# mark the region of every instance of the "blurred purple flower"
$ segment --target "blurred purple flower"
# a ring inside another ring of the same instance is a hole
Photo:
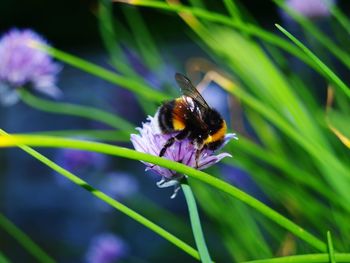
[[[99,235],[94,238],[90,244],[88,251],[86,255],[86,259],[87,263],[110,263],[117,262],[127,254],[128,248],[124,241],[118,237],[112,234],[108,233],[104,233]]]
[[[85,151],[73,149],[59,149],[56,155],[55,162],[64,168],[73,173],[77,173],[79,175],[83,175],[86,180],[90,176],[95,175],[96,172],[101,171],[105,167],[106,163],[106,158],[104,155],[94,152]],[[56,178],[59,184],[66,186],[68,181],[62,176],[57,174]]]
[[[90,170],[97,170],[102,169],[105,163],[105,159],[103,155],[98,153],[73,149],[62,149],[58,154],[57,162],[62,166],[68,170],[73,172]]]
[[[135,149],[138,151],[158,156],[161,150],[168,139],[175,134],[161,134],[157,121],[154,117],[148,116],[148,122],[143,123],[143,128],[136,128],[141,134],[131,134],[131,141]],[[196,150],[193,144],[189,140],[185,139],[186,140],[177,141],[170,147],[169,147],[164,156],[165,158],[196,168],[196,163],[195,156]],[[178,187],[179,181],[184,175],[178,175],[176,171],[170,170],[159,166],[155,166],[152,164],[144,162],[147,166],[146,170],[152,170],[159,174],[162,178],[157,184],[160,188],[171,186],[175,186],[175,192],[172,198],[175,197]],[[209,167],[215,164],[225,157],[230,157],[231,155],[227,153],[222,153],[217,155],[216,156],[212,150],[204,149],[200,155],[198,162],[198,169],[201,170]],[[226,134],[224,146],[231,138],[236,138],[236,134]]]
[[[138,181],[133,177],[125,173],[113,172],[106,175],[105,179],[101,182],[100,186],[101,190],[112,197],[126,198],[129,197],[137,192],[139,188]]]
[[[330,14],[330,10],[336,2],[333,0],[287,0],[286,3],[288,7],[302,15],[311,19],[316,18],[328,17]],[[288,15],[284,13],[285,16],[289,16]]]
[[[99,185],[99,189],[106,194],[113,198],[120,199],[128,198],[137,193],[139,189],[139,185],[137,180],[133,177],[125,173],[119,172],[111,172],[105,176],[105,178],[101,181]],[[111,207],[104,202],[102,202],[97,198],[98,206],[103,212],[110,211]]]
[[[56,86],[56,76],[61,68],[58,64],[54,63],[51,57],[47,54],[30,46],[34,43],[46,44],[46,41],[36,33],[28,29],[24,30],[13,29],[0,38],[0,102],[6,105],[10,105],[14,103],[18,100],[18,96],[16,92],[16,88],[23,88],[25,85],[31,87],[40,92],[56,98],[61,95],[61,91]]]

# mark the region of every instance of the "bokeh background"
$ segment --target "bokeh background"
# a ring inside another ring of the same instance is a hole
[[[92,255],[103,246],[110,247],[118,262],[195,262],[184,253],[154,233],[98,200],[90,194],[49,169],[18,149],[0,150],[0,211],[41,246],[44,250],[59,262],[90,262]],[[121,61],[154,88],[165,91],[176,97],[179,93],[173,77],[175,72],[184,72],[197,84],[204,74],[197,74],[195,69],[197,65],[230,72],[224,62],[212,56],[206,47],[176,14],[149,8],[135,7],[115,2],[112,6],[113,22],[118,31],[117,38],[125,57]],[[159,178],[150,172],[145,172],[142,164],[134,161],[68,149],[40,149],[41,153],[83,178],[96,187],[123,202],[182,238],[193,243],[186,205],[182,194],[171,200],[172,189],[158,189],[155,184]],[[201,219],[207,240],[217,262],[229,262],[253,259],[262,256],[285,255],[311,250],[295,238],[245,206],[222,195],[212,198],[213,190],[194,185],[199,198]],[[0,5],[0,30],[1,34],[12,28],[30,28],[42,35],[55,47],[78,56],[109,69],[115,70],[101,35],[101,23],[99,19],[99,3],[95,1],[35,1],[1,0]],[[309,207],[311,214],[304,216],[303,211],[309,199],[319,200],[325,207],[313,207],[322,209],[338,207],[311,190],[303,192],[303,185],[283,177],[283,171],[261,160],[252,161],[251,153],[234,150],[239,141],[230,144],[228,151],[238,158],[237,162],[222,164],[210,169],[210,173],[217,174],[317,234],[330,230],[338,237],[341,248],[349,248],[349,233],[343,233],[350,227],[336,228],[337,222],[345,222],[345,214],[331,220],[315,220],[312,218],[325,216],[326,211],[314,211]],[[64,94],[63,101],[99,108],[123,117],[138,127],[157,105],[146,106],[132,93],[71,66],[61,63],[63,67],[57,84]],[[218,109],[236,132],[262,145],[261,140],[271,140],[271,144],[285,143],[280,157],[294,166],[293,156],[300,160],[308,160],[308,153],[294,147],[287,137],[273,142],[270,124],[251,111],[244,108],[237,98],[232,98],[217,84],[212,83],[203,93],[209,104]],[[0,108],[0,127],[10,133],[25,133],[64,130],[85,130],[110,129],[106,125],[87,119],[42,112],[20,102],[13,106]],[[241,8],[261,27],[278,35],[283,36],[275,27],[275,22],[282,25],[319,54],[329,53],[299,25],[288,17],[273,1],[240,1]],[[299,60],[283,52],[287,66],[282,70],[283,74],[295,73],[303,80],[319,108],[324,107],[327,95],[327,81]],[[5,231],[0,228],[0,250],[13,262],[37,262]],[[156,44],[158,58],[149,58],[141,51],[142,39],[135,38],[132,24],[141,18]],[[339,40],[335,34],[333,17],[326,17],[311,21],[333,39]],[[349,81],[348,69],[332,56],[325,55],[345,82]],[[206,9],[226,14],[224,5],[218,1],[206,1]],[[347,15],[350,10],[350,2],[337,0],[337,6]],[[267,176],[259,181],[251,175],[254,170]],[[342,148],[335,155],[340,154],[343,161],[349,159]],[[338,149],[343,147],[334,137],[331,141]],[[288,185],[296,191],[284,192]],[[286,187],[279,188],[274,178]],[[251,239],[257,232],[261,235],[254,240]],[[130,147],[130,143],[125,142],[119,145]],[[300,194],[299,198],[293,198],[293,193]],[[317,172],[317,168],[312,167],[308,170]],[[85,137],[77,133],[77,138]],[[287,156],[288,149],[293,152]]]

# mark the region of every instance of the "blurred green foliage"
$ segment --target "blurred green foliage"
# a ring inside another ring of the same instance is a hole
[[[179,14],[191,31],[192,38],[212,59],[218,68],[226,73],[229,85],[223,88],[232,96],[239,100],[247,124],[238,130],[239,140],[226,146],[225,150],[235,156],[224,161],[228,166],[245,171],[253,180],[263,195],[266,204],[320,239],[328,242],[330,255],[335,251],[345,252],[350,250],[350,166],[349,145],[343,142],[350,137],[349,125],[350,121],[349,89],[336,67],[328,63],[330,53],[348,69],[350,60],[346,47],[341,45],[342,41],[329,37],[310,19],[288,11],[306,34],[310,34],[318,45],[323,47],[324,52],[314,52],[281,28],[290,39],[284,37],[276,31],[270,32],[258,25],[246,12],[238,1],[225,0],[226,15],[210,11],[203,0],[191,1],[189,7],[172,2],[134,0],[132,4],[149,7]],[[231,261],[242,261],[316,252],[312,247],[291,234],[250,207],[196,180],[189,180],[205,215],[212,225],[208,246],[213,259],[223,263],[229,256]],[[153,89],[128,63],[123,50],[123,46],[130,46],[138,53],[147,68],[152,71],[156,71],[165,64],[146,20],[142,16],[142,9],[126,7],[123,3],[113,3],[107,0],[100,0],[98,16],[101,34],[112,65],[118,73],[111,72],[76,59],[53,49],[48,50],[51,54],[88,72],[99,76],[133,92],[146,114],[153,114],[159,102],[171,96],[166,89],[160,90]],[[323,82],[319,90],[311,89],[307,80],[297,73],[290,62],[290,54],[299,59],[303,66],[311,68]],[[334,8],[331,19],[337,23],[337,30],[348,36],[348,19],[338,8]],[[317,91],[324,91],[333,89],[334,98],[329,105],[322,101]],[[113,15],[112,5],[120,5],[125,16],[127,26]],[[227,181],[227,176],[219,168],[211,168],[210,173]],[[131,127],[118,117],[114,125],[119,127],[125,125],[125,131]],[[106,134],[90,133],[91,137],[104,140]],[[283,9],[287,10],[282,1],[274,1]],[[327,231],[332,232],[332,239],[326,236]],[[306,257],[304,262],[317,262]],[[220,245],[210,240],[220,240]]]

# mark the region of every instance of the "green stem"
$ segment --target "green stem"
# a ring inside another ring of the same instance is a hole
[[[233,186],[225,182],[206,173],[177,162],[171,161],[167,159],[152,155],[121,147],[95,142],[82,141],[76,140],[45,136],[4,136],[0,138],[0,147],[11,147],[23,144],[26,144],[32,146],[49,147],[70,148],[92,151],[118,156],[130,159],[148,162],[176,171],[181,174],[185,174],[210,185],[228,194],[252,207],[268,218],[308,243],[308,244],[322,252],[327,252],[327,246],[325,243],[296,224],[248,194]]]
[[[151,101],[157,102],[161,102],[170,98],[168,95],[153,89],[146,85],[131,78],[119,75],[102,67],[65,52],[59,50],[49,46],[40,44],[35,41],[32,46],[43,51],[47,53],[53,57],[93,75],[129,90]]]
[[[32,239],[16,226],[8,219],[1,213],[0,214],[0,224],[3,229],[7,232],[23,246],[31,255],[35,257],[38,262],[47,263],[52,263],[57,262],[52,258],[35,243]]]
[[[17,146],[26,152],[55,171],[59,173],[74,183],[88,191],[95,196],[116,209],[138,222],[153,231],[184,251],[193,257],[199,260],[199,255],[197,251],[189,245],[175,236],[133,210],[114,199],[100,191],[96,189],[83,180],[72,173],[56,164],[38,152],[28,146],[24,146],[22,143]],[[0,133],[5,135],[1,129]]]
[[[205,239],[203,234],[200,220],[196,203],[193,193],[190,186],[188,185],[187,180],[188,179],[184,179],[181,183],[181,187],[184,193],[184,194],[188,207],[190,218],[192,229],[196,244],[200,256],[200,260],[205,263],[210,263],[212,262],[208,249],[206,245]]]
[[[282,257],[267,259],[249,261],[241,262],[244,263],[329,263],[329,254],[324,253],[326,254],[313,254],[301,255]],[[346,253],[337,253],[336,252],[335,257],[336,262],[350,262],[350,254]]]
[[[20,92],[20,96],[22,101],[30,106],[39,110],[56,114],[59,114],[75,116],[91,119],[100,122],[104,123],[114,128],[122,130],[133,130],[134,126],[127,121],[121,118],[114,114],[109,113],[102,110],[91,107],[72,104],[68,103],[64,103],[47,100],[36,97],[23,88]]]

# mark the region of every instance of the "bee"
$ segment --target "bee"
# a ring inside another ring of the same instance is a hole
[[[198,169],[198,160],[201,153],[204,149],[216,150],[222,146],[224,142],[224,138],[227,130],[227,126],[225,121],[221,116],[218,111],[210,107],[198,91],[187,77],[179,73],[175,73],[175,79],[181,90],[182,96],[171,101],[165,102],[157,111],[156,116],[160,129],[163,134],[177,134],[167,140],[159,154],[160,158],[165,154],[167,149],[176,141],[180,141],[188,138],[194,146],[196,150],[195,158],[196,162],[196,166]]]

